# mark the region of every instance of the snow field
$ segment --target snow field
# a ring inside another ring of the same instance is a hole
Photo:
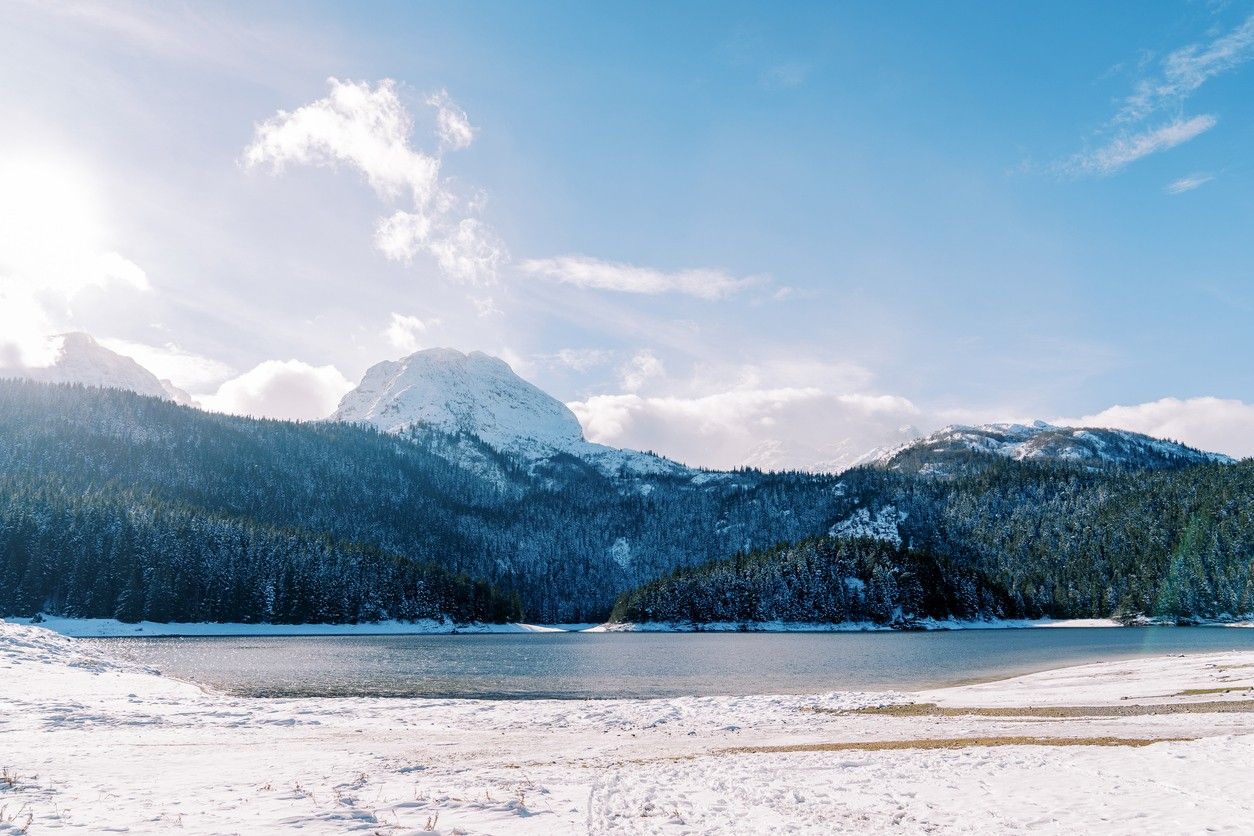
[[[42,629],[0,622],[0,769],[0,833],[54,831],[224,833],[471,833],[538,834],[927,832],[1000,833],[1030,830],[1044,833],[1247,832],[1254,808],[1247,767],[1254,762],[1254,715],[1247,711],[1207,712],[1207,702],[1249,700],[1254,686],[1254,653],[1151,658],[1052,671],[1011,680],[923,692],[585,701],[516,701],[361,699],[243,699],[217,694],[88,652],[75,641]],[[913,702],[957,706],[1112,706],[1111,712],[1076,717],[845,713]],[[1106,739],[1179,740],[1145,745],[990,745],[1021,737],[1086,741]],[[1117,707],[1188,704],[1198,711],[1120,717]],[[950,741],[978,737],[990,744],[939,748],[919,741]],[[906,740],[924,748],[876,749],[885,741]],[[830,752],[820,747],[835,743],[868,747]]]

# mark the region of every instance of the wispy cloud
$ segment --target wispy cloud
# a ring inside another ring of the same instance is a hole
[[[1254,57],[1254,14],[1231,31],[1208,42],[1190,44],[1169,53],[1148,74],[1137,81],[1131,94],[1124,98],[1117,112],[1098,135],[1106,137],[1096,151],[1080,153],[1062,162],[1058,167],[1071,174],[1105,176],[1118,172],[1128,165],[1147,156],[1174,148],[1215,127],[1217,116],[1206,114],[1186,118],[1179,115],[1188,99],[1210,79],[1236,68]],[[1179,190],[1197,187],[1199,183]]]
[[[1254,14],[1234,30],[1208,43],[1189,45],[1171,52],[1164,58],[1158,75],[1139,81],[1114,120],[1119,123],[1136,122],[1167,107],[1175,106],[1198,89],[1209,79],[1235,68],[1254,57]]]
[[[440,177],[443,150],[465,148],[473,141],[474,131],[463,112],[443,90],[426,100],[437,112],[437,128],[441,141],[440,152],[430,153],[411,146],[412,118],[399,97],[396,83],[388,78],[373,85],[330,78],[328,96],[289,112],[281,111],[256,127],[253,140],[244,153],[245,164],[251,167],[267,165],[280,172],[289,165],[332,167],[345,164],[357,169],[380,197],[390,202],[407,199],[411,208],[399,210],[380,220],[375,233],[375,246],[388,258],[408,263],[421,252],[433,256],[446,276],[473,283],[490,283],[507,256],[503,245],[490,227],[471,215],[481,202],[477,197],[473,206],[457,199]]]
[[[1165,187],[1165,191],[1170,194],[1178,194],[1193,190],[1209,182],[1214,179],[1213,175],[1205,173],[1197,173],[1180,178],[1170,183]]]
[[[430,328],[440,324],[440,320],[436,318],[424,320],[416,316],[392,313],[385,334],[388,341],[393,347],[410,354],[422,348],[425,336]]]
[[[446,90],[441,90],[427,99],[427,104],[437,109],[437,128],[442,142],[445,146],[455,149],[467,148],[474,140],[476,131],[471,125],[466,112],[454,103]]]
[[[562,366],[581,372],[609,362],[615,353],[606,349],[584,348],[579,349],[569,348],[563,348],[551,356],[553,360]]]
[[[650,379],[665,375],[665,368],[663,362],[650,350],[646,349],[637,352],[631,359],[620,368],[622,389],[632,393],[639,391]]]
[[[1095,151],[1078,155],[1070,160],[1070,167],[1077,172],[1101,175],[1111,175],[1129,164],[1152,154],[1175,147],[1195,138],[1214,127],[1218,120],[1212,115],[1200,115],[1186,119],[1178,119],[1142,132],[1120,136]]]
[[[764,276],[736,277],[721,270],[708,268],[697,268],[669,272],[622,263],[605,261],[581,255],[568,255],[551,258],[526,260],[520,266],[524,272],[579,287],[628,293],[653,295],[675,293],[711,300],[726,298],[765,281]]]

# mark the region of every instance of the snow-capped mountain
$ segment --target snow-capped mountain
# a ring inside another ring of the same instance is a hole
[[[948,475],[964,469],[970,464],[973,454],[988,454],[1021,461],[1048,460],[1062,461],[1098,467],[1118,467],[1152,469],[1173,468],[1208,462],[1232,462],[1230,458],[1221,454],[1201,451],[1176,442],[1158,439],[1138,433],[1118,429],[1061,427],[1038,421],[1030,425],[1016,424],[952,425],[907,444],[872,451],[854,463],[881,469],[929,475]]]
[[[117,353],[101,345],[89,334],[82,332],[72,332],[48,337],[55,359],[50,365],[38,367],[0,367],[0,377],[23,378],[49,383],[72,383],[95,387],[122,389],[187,405],[193,405],[192,397],[168,381],[158,379],[155,375],[131,358]]]
[[[492,447],[533,462],[568,454],[590,463],[607,474],[646,475],[687,472],[687,468],[652,454],[613,448],[585,441],[579,421],[566,405],[516,375],[505,361],[478,351],[467,354],[451,349],[436,348],[420,351],[400,360],[380,362],[368,369],[358,386],[344,396],[330,420],[371,424],[386,432],[397,433],[424,427],[451,433],[470,433]]]

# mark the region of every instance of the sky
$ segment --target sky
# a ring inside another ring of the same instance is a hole
[[[839,466],[871,448],[952,423],[1034,419],[1135,429],[1239,456],[1254,455],[1254,167],[1254,3],[845,4],[303,3],[0,3],[0,366],[47,364],[45,335],[82,329],[221,411],[306,419],[323,418],[371,364],[437,345],[491,353],[573,408],[591,441],[652,450],[698,465]]]

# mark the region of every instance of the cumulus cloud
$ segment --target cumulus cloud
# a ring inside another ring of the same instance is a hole
[[[1213,128],[1218,120],[1212,115],[1200,115],[1186,119],[1178,118],[1152,129],[1137,133],[1120,136],[1093,152],[1080,155],[1073,160],[1073,167],[1082,172],[1103,175],[1113,174],[1131,163],[1157,152],[1173,148],[1186,142]]]
[[[672,378],[652,351],[639,350],[620,368],[622,392],[593,395],[568,405],[580,419],[589,440],[610,445],[653,450],[693,465],[724,468],[746,465],[770,469],[841,470],[872,448],[896,443],[915,434],[914,424],[930,420],[907,398],[865,391],[870,373],[854,364],[813,359],[768,359],[752,364],[729,363],[697,366],[683,379]]]
[[[388,340],[391,345],[407,354],[415,352],[423,347],[423,338],[431,326],[439,325],[440,319],[423,320],[415,316],[392,313],[390,321],[385,333]]]
[[[315,366],[296,360],[269,360],[261,363],[248,372],[225,382],[213,394],[196,396],[196,400],[206,409],[225,413],[290,420],[315,420],[325,418],[335,410],[339,401],[354,385],[333,366]]]
[[[718,269],[700,268],[669,272],[621,263],[605,261],[582,255],[567,255],[550,258],[525,260],[520,266],[524,272],[578,287],[648,295],[678,293],[709,300],[726,298],[764,281],[763,277],[736,277]]]
[[[404,201],[409,205],[382,218],[375,227],[374,244],[387,258],[408,263],[420,253],[430,254],[448,277],[469,282],[492,282],[506,255],[503,245],[488,226],[470,215],[483,202],[478,195],[470,203],[458,200],[441,177],[442,151],[466,148],[474,140],[474,131],[463,112],[443,90],[426,100],[436,110],[440,151],[426,152],[412,146],[413,120],[399,96],[396,83],[386,78],[375,85],[329,78],[327,96],[290,112],[282,111],[256,126],[253,139],[244,152],[244,163],[250,167],[268,166],[278,173],[290,165],[326,167],[350,166],[360,172],[381,199],[389,202]]]
[[[595,396],[568,405],[579,418],[589,440],[617,446],[653,450],[694,465],[723,468],[746,465],[770,469],[814,469],[834,471],[844,469],[868,450],[912,437],[919,410],[907,399],[889,395],[830,394],[817,387],[781,387],[777,388],[739,388],[695,397],[642,395],[634,393]]]
[[[1199,173],[1177,179],[1166,186],[1165,191],[1170,194],[1178,194],[1193,190],[1212,180],[1213,176],[1209,174]]]
[[[1111,407],[1095,414],[1072,419],[1057,419],[1056,423],[1123,429],[1176,440],[1204,450],[1223,453],[1237,458],[1254,456],[1254,405],[1239,400],[1210,397],[1198,397],[1189,399],[1167,398],[1141,404]]]

